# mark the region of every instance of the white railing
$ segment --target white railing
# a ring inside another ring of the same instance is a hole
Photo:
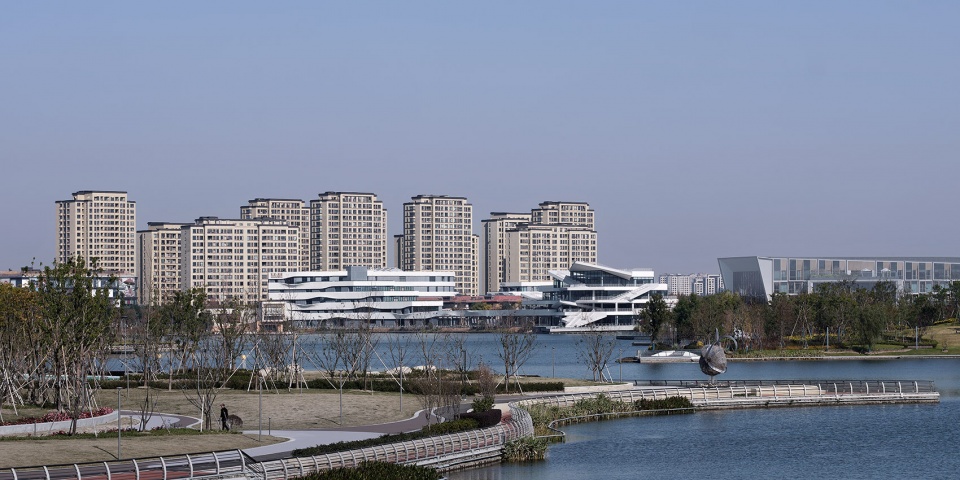
[[[388,444],[365,448],[306,457],[289,458],[250,465],[252,473],[251,478],[266,480],[287,479],[290,475],[300,476],[340,467],[354,467],[363,462],[376,461],[405,464],[433,463],[446,456],[457,455],[472,451],[482,452],[494,449],[501,450],[506,443],[524,437],[533,435],[533,424],[528,412],[511,404],[511,419],[493,427]]]
[[[81,480],[88,479],[107,480],[118,477],[135,480],[166,480],[199,477],[230,477],[243,476],[248,470],[250,459],[240,450],[226,451],[184,455],[80,464],[4,469],[0,471],[0,480],[55,480],[70,479]]]

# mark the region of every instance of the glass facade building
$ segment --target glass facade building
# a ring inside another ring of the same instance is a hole
[[[954,281],[960,281],[960,257],[728,257],[718,259],[722,277],[727,289],[745,296],[765,296],[769,299],[773,293],[800,294],[813,292],[817,284],[832,282],[849,281],[865,288],[870,288],[878,282],[887,281],[893,282],[901,294],[931,293],[935,285],[945,286]]]

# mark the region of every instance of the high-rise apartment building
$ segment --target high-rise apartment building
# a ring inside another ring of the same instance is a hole
[[[390,241],[387,232],[387,211],[373,193],[338,192],[327,192],[319,195],[319,199],[310,200],[310,270],[341,270],[348,266],[364,266],[372,268],[385,268],[387,264],[387,246]]]
[[[117,191],[87,191],[73,192],[73,199],[56,201],[57,217],[57,242],[56,261],[65,262],[74,257],[82,257],[88,260],[97,259],[97,264],[105,273],[118,274],[137,275],[136,255],[136,203],[128,199],[127,192]]]
[[[543,225],[555,225],[560,224],[586,226],[591,229],[595,229],[594,216],[594,212],[587,203],[579,202],[548,201],[539,204],[538,208],[532,210],[531,215],[531,223]]]
[[[298,269],[303,271],[310,270],[310,209],[303,200],[293,199],[258,198],[248,201],[248,205],[241,206],[240,219],[270,218],[286,221],[288,225],[298,227],[300,234],[298,248],[300,259]]]
[[[419,195],[404,204],[404,233],[398,241],[399,268],[408,271],[453,271],[456,275],[456,291],[462,295],[478,295],[479,283],[478,237],[473,234],[472,219],[472,205],[463,197]]]
[[[250,303],[267,300],[267,286],[270,273],[299,271],[299,229],[282,220],[266,219],[220,219],[216,217],[201,217],[195,223],[182,227],[181,276],[181,289],[203,287],[209,300],[222,302],[231,299],[244,303]]]
[[[722,277],[718,274],[712,274],[699,273],[695,274],[663,274],[659,275],[659,282],[668,285],[667,294],[676,296],[681,295],[688,295],[695,294],[699,296],[712,295],[717,293],[723,290],[723,286]]]
[[[182,228],[191,224],[160,222],[148,222],[148,230],[137,231],[138,265],[138,287],[139,301],[141,305],[160,304],[167,302],[175,292],[182,288],[181,276]]]
[[[530,282],[549,281],[548,269],[568,269],[573,262],[597,263],[597,238],[595,227],[594,210],[585,202],[546,201],[542,203],[529,214],[493,212],[490,219],[483,221],[485,281],[483,289],[487,292],[499,291],[501,282]]]
[[[504,252],[507,231],[515,229],[519,224],[531,222],[531,214],[519,213],[491,212],[491,218],[482,221],[482,231],[484,250],[484,281],[482,286],[484,293],[501,291],[501,284],[504,278],[505,265]]]
[[[597,234],[591,227],[575,225],[553,225],[523,224],[507,232],[504,253],[505,262],[504,282],[541,282],[550,280],[549,271],[568,269],[575,262],[595,264],[597,260]]]

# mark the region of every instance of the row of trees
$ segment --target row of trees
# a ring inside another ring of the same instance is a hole
[[[880,282],[867,289],[851,282],[821,283],[814,292],[795,295],[776,293],[769,302],[747,299],[729,291],[704,297],[695,295],[681,296],[672,311],[661,296],[655,295],[641,316],[641,326],[659,342],[676,344],[683,340],[712,341],[716,331],[735,337],[740,348],[783,348],[795,338],[806,348],[811,341],[832,341],[840,344],[859,345],[869,350],[887,332],[905,335],[907,331],[922,334],[936,322],[956,317],[960,311],[960,281],[945,287],[937,286],[928,294],[898,296],[896,286],[891,282]]]

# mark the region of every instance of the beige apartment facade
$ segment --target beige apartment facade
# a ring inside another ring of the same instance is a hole
[[[484,281],[482,287],[484,293],[501,292],[501,284],[504,280],[505,264],[505,251],[506,233],[521,224],[530,223],[532,215],[528,213],[491,212],[491,218],[482,221],[482,232],[484,251],[483,257],[484,271]]]
[[[504,282],[542,282],[551,280],[549,270],[566,270],[575,262],[597,264],[597,233],[587,226],[571,225],[548,225],[524,224],[507,232],[506,236],[504,256],[505,260]]]
[[[138,289],[139,301],[141,305],[158,305],[168,302],[176,291],[181,291],[181,269],[182,235],[183,228],[190,225],[185,223],[153,222],[148,222],[148,230],[137,231],[137,243],[139,271],[138,282]]]
[[[386,268],[388,245],[391,241],[387,233],[387,211],[375,194],[355,192],[327,192],[319,194],[318,198],[310,201],[310,270],[341,270],[348,266],[365,266],[371,268]]]
[[[127,192],[86,190],[72,193],[73,200],[56,201],[57,219],[57,236],[56,261],[65,262],[72,258],[82,257],[88,260],[97,259],[97,264],[105,273],[137,276],[136,235],[136,202],[129,200]]]
[[[479,291],[479,260],[478,256],[479,238],[473,234],[473,223],[472,206],[466,198],[440,195],[420,195],[411,198],[410,202],[404,203],[404,233],[396,241],[400,269],[407,271],[453,271],[456,276],[456,291],[462,295],[477,295]]]
[[[222,219],[215,217],[201,217],[196,223],[182,227],[181,280],[181,289],[204,288],[209,301],[222,302],[234,300],[247,304],[268,300],[267,289],[270,273],[291,272],[300,270],[299,229],[281,220],[267,219]]]
[[[286,221],[288,225],[297,227],[300,233],[298,246],[299,256],[299,269],[305,271],[310,269],[310,209],[303,200],[295,199],[260,198],[247,201],[249,205],[241,206],[240,219],[249,219],[271,218]]]
[[[514,213],[494,212],[489,219],[483,220],[484,270],[484,283],[483,288],[486,293],[499,292],[503,283],[549,281],[548,270],[553,269],[567,269],[575,261],[597,263],[597,235],[595,229],[595,212],[587,202],[547,201],[541,203],[529,213]]]

